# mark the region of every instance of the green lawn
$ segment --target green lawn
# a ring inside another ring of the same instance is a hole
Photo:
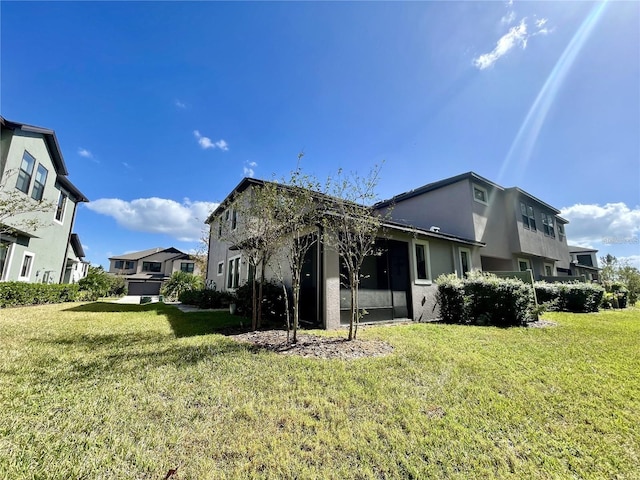
[[[392,356],[350,361],[306,359],[264,352],[258,353],[215,332],[215,327],[235,322],[226,313],[184,314],[167,305],[127,306],[97,303],[46,306],[0,310],[0,479],[45,478],[163,479],[169,468],[179,467],[177,479],[267,478],[595,478],[639,479],[640,471],[640,309],[592,314],[545,314],[559,326],[545,329],[505,329],[426,324],[361,329],[360,337],[386,340],[396,348]]]

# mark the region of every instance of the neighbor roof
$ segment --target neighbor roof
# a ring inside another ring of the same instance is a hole
[[[471,171],[427,184],[412,190],[397,195],[387,200],[384,200],[375,204],[374,208],[379,209],[423,194],[432,191],[445,187],[464,180],[470,180],[477,183],[483,184],[500,191],[515,191],[541,204],[552,211],[557,215],[561,212],[545,202],[525,191],[517,187],[505,188],[472,171]],[[568,223],[568,221],[559,217],[564,223]]]
[[[68,171],[55,133],[53,130],[8,120],[0,115],[0,124],[3,128],[7,128],[11,130],[21,130],[26,132],[37,133],[43,135],[44,140],[55,168],[57,175],[57,183],[59,184],[75,197],[77,202],[89,202],[89,199],[73,185],[67,177]]]
[[[85,253],[83,249],[78,235],[74,233],[72,233],[70,237],[70,243],[73,250],[75,254],[78,258],[82,258],[85,257]]]
[[[157,247],[151,249],[110,257],[109,260],[139,260],[145,258],[154,254],[162,252],[173,253],[177,255],[186,255],[185,253],[173,247],[167,248]]]
[[[598,252],[598,250],[596,249],[589,248],[569,245],[568,247],[570,253],[590,252]]]

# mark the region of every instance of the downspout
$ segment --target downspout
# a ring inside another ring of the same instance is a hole
[[[451,249],[453,265],[453,270],[456,275],[457,276],[458,276],[458,272],[457,268],[455,250],[455,246],[452,242],[451,244]]]

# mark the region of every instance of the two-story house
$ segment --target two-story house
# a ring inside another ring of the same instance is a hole
[[[411,319],[421,321],[435,318],[439,315],[435,305],[436,286],[433,281],[442,274],[456,273],[460,276],[479,265],[482,242],[445,232],[435,228],[409,225],[389,221],[384,223],[376,241],[376,254],[366,258],[361,270],[359,306],[367,311],[366,321],[382,321],[396,319]],[[320,239],[308,252],[303,267],[300,299],[301,321],[321,327],[332,329],[348,323],[350,304],[349,290],[342,280],[340,255],[321,239],[330,234],[321,225],[310,225],[307,233]],[[242,248],[242,240],[232,244],[226,232],[234,232],[252,224],[251,220],[243,218],[236,205],[251,197],[249,191],[268,182],[245,177],[206,220],[210,227],[208,259],[206,279],[208,285],[222,291],[232,291],[252,278],[254,270]],[[331,206],[332,198],[318,193],[318,203]],[[274,270],[279,266],[271,265],[267,270],[267,279],[277,279]],[[285,272],[284,284],[291,286],[291,277]],[[230,237],[242,239],[241,233]]]
[[[0,281],[17,281],[51,283],[64,283],[69,259],[79,258],[72,255],[72,232],[78,203],[89,202],[87,198],[68,178],[68,172],[54,130],[10,121],[0,117],[0,198],[8,208],[2,211],[0,222]],[[18,211],[12,210],[11,206],[19,206]],[[80,244],[76,236],[75,246]]]
[[[485,244],[480,253],[479,263],[474,263],[472,268],[486,271],[522,271],[530,269],[535,278],[570,274],[570,257],[564,227],[568,222],[559,215],[559,210],[518,187],[505,188],[473,172],[469,172],[428,184],[376,204],[376,208],[383,211],[391,207],[391,215],[395,221],[421,228],[439,227],[444,231]]]
[[[199,274],[200,270],[194,256],[185,253],[173,247],[167,248],[156,247],[151,249],[115,256],[110,258],[109,274],[124,275],[127,286],[128,295],[158,295],[163,283],[175,272],[180,271],[193,274]]]
[[[571,256],[570,269],[571,267],[571,274],[575,276],[584,276],[587,281],[599,281],[599,271],[597,255],[598,251],[597,249],[588,248],[569,245],[569,252]]]

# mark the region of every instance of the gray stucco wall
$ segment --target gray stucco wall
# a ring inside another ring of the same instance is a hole
[[[393,206],[391,216],[393,220],[427,230],[433,226],[440,226],[443,232],[468,238],[474,238],[473,223],[469,206],[470,202],[473,202],[471,186],[469,180],[463,180],[449,186],[420,195],[401,202]]]
[[[48,282],[57,283],[61,281],[66,263],[66,253],[70,234],[74,222],[76,206],[72,199],[68,197],[62,222],[55,221],[55,207],[58,201],[60,190],[56,185],[56,172],[44,140],[42,136],[35,133],[16,131],[12,137],[7,154],[5,174],[9,171],[11,175],[7,180],[6,189],[14,189],[24,150],[28,151],[35,159],[34,172],[28,192],[29,197],[33,189],[34,180],[38,165],[42,164],[46,168],[48,173],[43,194],[43,201],[51,202],[54,206],[50,211],[33,213],[26,215],[17,216],[15,220],[30,218],[38,219],[44,226],[33,233],[37,238],[30,238],[27,245],[14,244],[11,249],[8,267],[4,280],[18,280],[25,254],[33,254],[33,260],[30,275],[23,281],[36,282],[41,282],[48,277]],[[9,225],[15,222],[7,221]]]

